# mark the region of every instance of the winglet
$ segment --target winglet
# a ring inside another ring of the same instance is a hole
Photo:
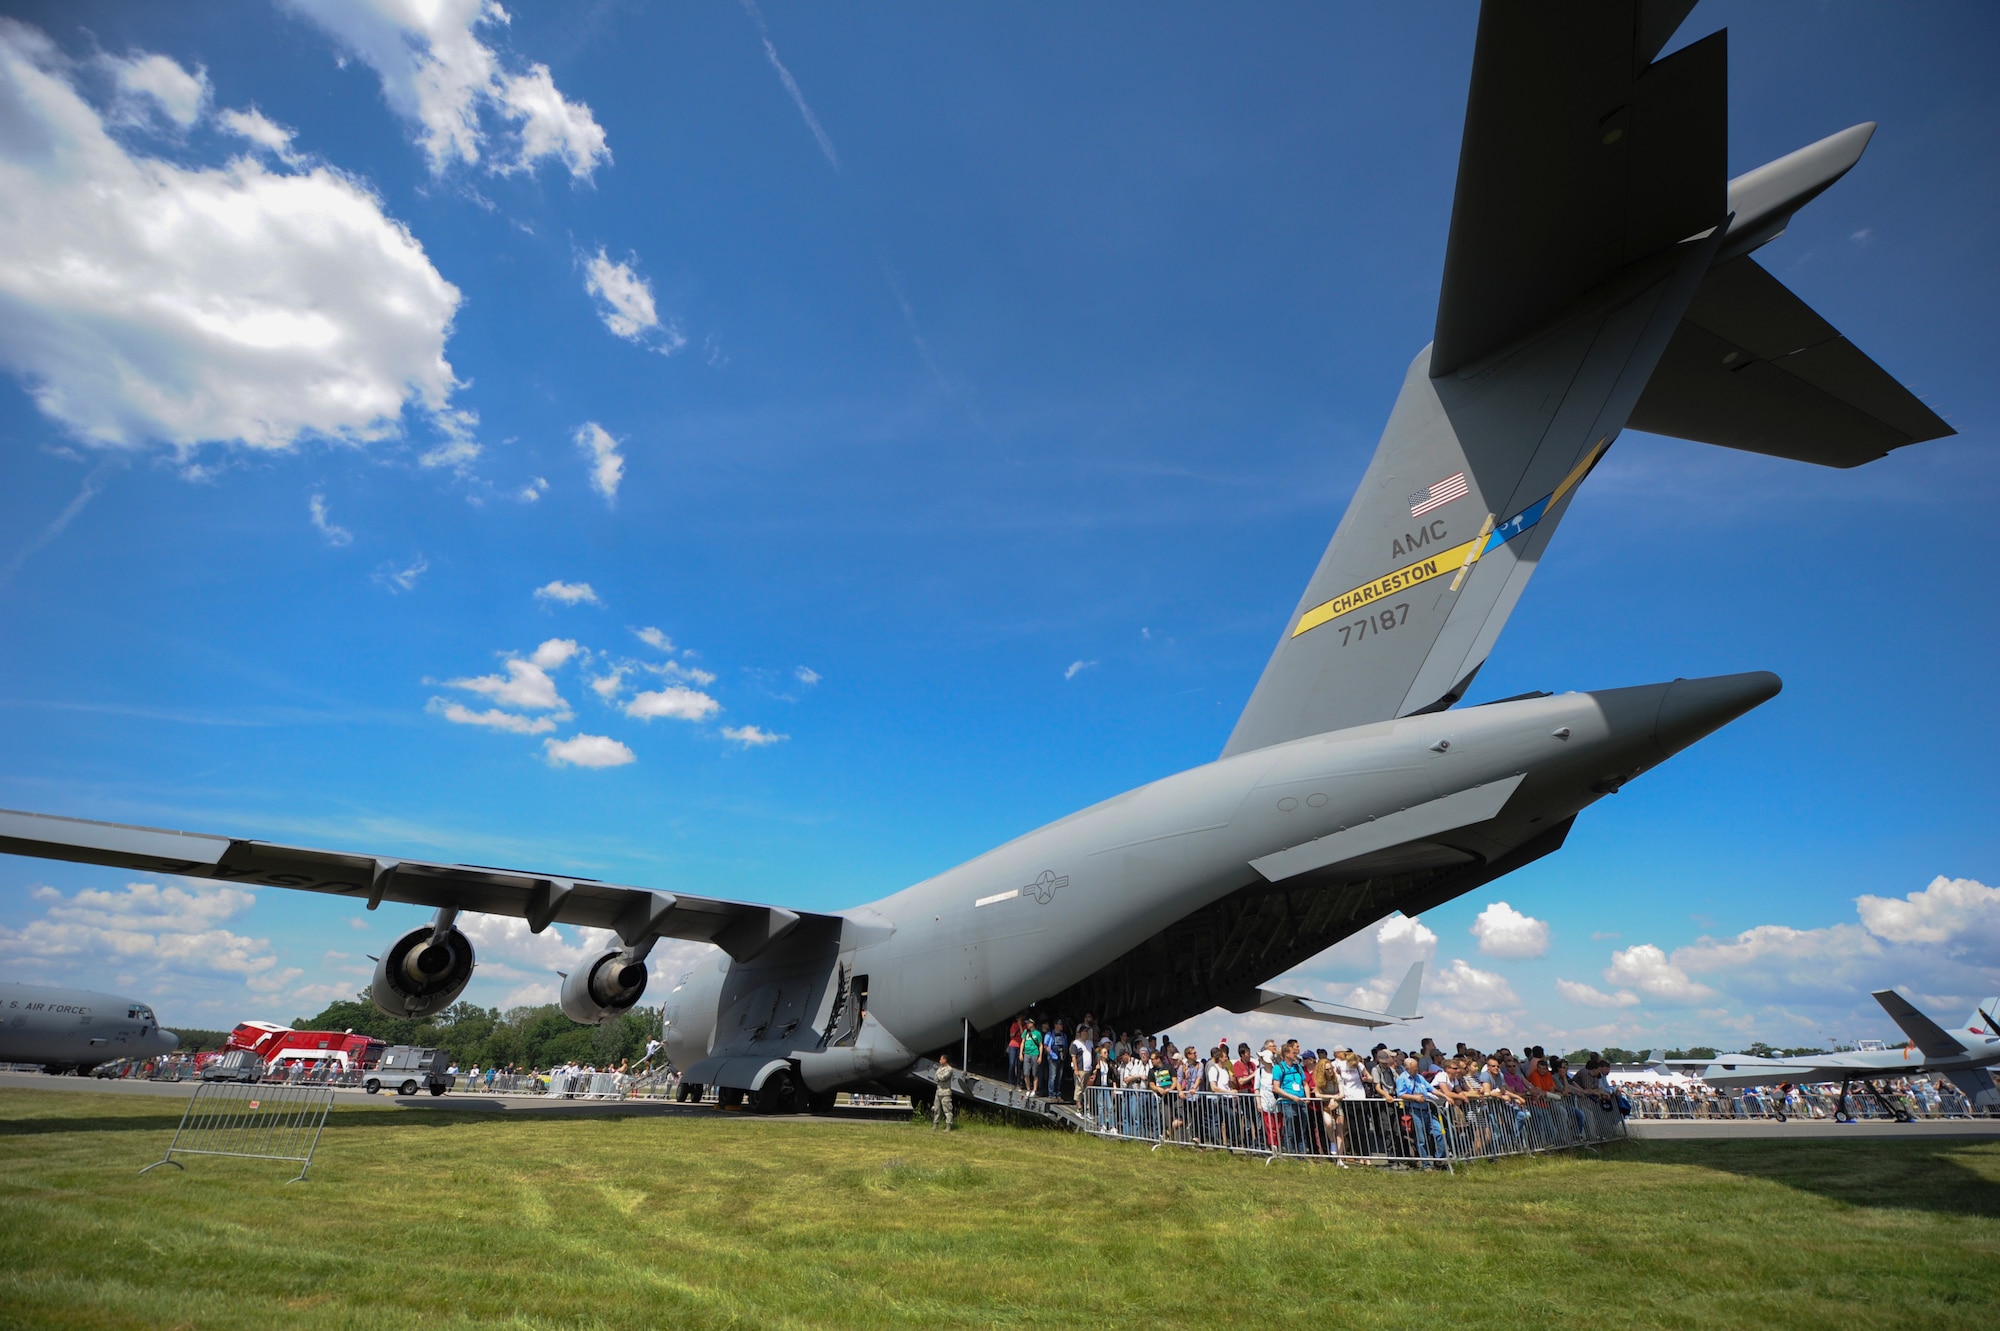
[[[1407,1021],[1419,1017],[1420,989],[1424,963],[1420,960],[1413,963],[1384,1010],[1390,1015]]]
[[[1964,1045],[1893,990],[1883,990],[1872,995],[1904,1032],[1914,1046],[1927,1058],[1945,1058],[1965,1053]]]

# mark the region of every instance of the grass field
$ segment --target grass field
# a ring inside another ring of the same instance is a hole
[[[976,1123],[945,1139],[910,1124],[432,1112],[356,1106],[334,1112],[310,1182],[288,1186],[283,1164],[202,1158],[139,1178],[178,1122],[178,1099],[0,1090],[0,1324],[37,1327],[669,1327],[866,1325],[1393,1326],[1990,1326],[2000,1290],[2000,1145],[1980,1143],[1625,1143],[1600,1154],[1473,1166],[1455,1176],[1347,1170],[1143,1149],[1045,1130]]]

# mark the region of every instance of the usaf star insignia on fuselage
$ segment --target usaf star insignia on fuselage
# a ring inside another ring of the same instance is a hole
[[[1117,795],[868,905],[827,914],[531,872],[417,861],[0,813],[0,850],[436,907],[437,917],[384,950],[372,986],[377,1003],[398,1016],[438,1012],[463,991],[475,961],[459,910],[613,929],[622,942],[564,977],[562,1007],[578,1021],[609,1020],[645,992],[649,951],[660,937],[714,943],[715,955],[680,978],[663,1005],[666,1049],[685,1079],[768,1109],[827,1103],[838,1088],[890,1084],[929,1052],[970,1043],[976,1064],[1027,1007],[1096,1014],[1105,1027],[1161,1030],[1214,1006],[1370,1021],[1261,986],[1398,909],[1413,916],[1556,850],[1582,809],[1780,690],[1775,675],[1748,673],[1592,692],[1529,696],[1457,710],[1580,487],[1625,426],[1844,468],[1950,429],[1748,256],[1857,161],[1873,126],[1859,125],[1728,181],[1726,34],[1715,33],[1656,60],[1693,0],[1487,3],[1480,17],[1434,341],[1414,358],[1369,467],[1218,760]]]

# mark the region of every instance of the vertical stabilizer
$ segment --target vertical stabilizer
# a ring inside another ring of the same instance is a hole
[[[1719,32],[1656,62],[1652,58],[1689,6],[1633,0],[1528,5],[1489,0],[1481,14],[1434,344],[1414,359],[1372,462],[1223,753],[1227,755],[1312,734],[1449,706],[1463,695],[1513,609],[1575,491],[1623,427],[1712,261],[1726,222],[1726,42]]]

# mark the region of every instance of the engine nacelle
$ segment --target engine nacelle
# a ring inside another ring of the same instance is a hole
[[[369,995],[383,1013],[398,1018],[426,1018],[450,1006],[465,988],[474,972],[475,956],[472,944],[456,927],[447,928],[440,936],[434,925],[425,925],[401,937],[378,961]]]
[[[606,952],[569,973],[563,983],[560,1001],[562,1009],[571,1020],[581,1024],[596,1025],[611,1020],[633,1007],[643,994],[649,976],[645,963],[622,950]]]

